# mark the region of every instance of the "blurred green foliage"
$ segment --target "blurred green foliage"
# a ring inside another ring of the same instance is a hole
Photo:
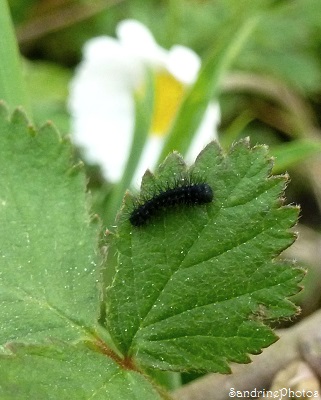
[[[76,65],[80,62],[83,44],[90,38],[101,35],[115,36],[115,28],[122,19],[133,18],[141,21],[152,31],[158,43],[166,48],[176,44],[183,44],[193,49],[204,59],[223,43],[232,26],[237,31],[244,22],[252,17],[260,17],[259,24],[232,65],[218,92],[222,115],[220,130],[220,142],[224,148],[241,137],[250,136],[253,144],[257,142],[269,144],[279,163],[276,170],[288,169],[292,181],[287,196],[290,202],[300,203],[302,207],[301,222],[321,231],[321,186],[318,178],[321,167],[319,159],[321,138],[320,126],[321,120],[321,0],[108,0],[41,0],[9,0],[21,52],[28,59],[25,70],[35,122],[41,124],[48,119],[52,119],[65,135],[69,132],[69,118],[66,107],[69,80]],[[90,183],[95,184],[93,196],[97,212],[103,208],[109,188],[92,179]]]
[[[35,1],[30,2],[11,0],[13,17],[20,31],[20,38],[26,54],[34,52],[49,59],[56,60],[68,65],[73,64],[79,60],[82,45],[89,37],[105,34],[113,36],[118,22],[126,17],[140,20],[153,32],[158,42],[166,48],[177,42],[191,47],[203,57],[215,43],[220,41],[229,27],[235,26],[235,29],[252,15],[261,15],[260,26],[249,42],[246,50],[238,59],[234,66],[243,70],[269,74],[285,80],[302,91],[315,92],[320,89],[321,65],[319,54],[321,42],[321,3],[317,0],[304,0],[284,1],[263,0],[256,2],[249,0],[235,0],[199,1],[195,0],[143,1],[139,0],[106,2],[106,7],[89,18],[78,21],[82,14],[86,16],[85,9],[91,7],[92,1]],[[31,41],[26,41],[21,28],[49,15],[61,20],[59,30],[45,32]],[[75,10],[74,21],[66,16],[69,9]]]
[[[298,139],[320,141],[319,131],[321,100],[321,4],[319,0],[262,0],[258,2],[247,0],[129,0],[92,1],[88,0],[35,0],[27,2],[20,0],[9,0],[21,50],[25,57],[31,60],[26,70],[27,80],[30,86],[35,89],[30,92],[35,121],[41,123],[48,119],[53,119],[63,133],[68,133],[69,119],[65,106],[68,90],[67,82],[74,68],[80,60],[82,45],[90,38],[100,35],[115,35],[116,23],[127,18],[134,18],[144,23],[153,33],[159,44],[167,48],[176,43],[189,46],[197,52],[203,59],[223,42],[231,27],[237,29],[252,16],[260,17],[259,25],[231,67],[231,73],[243,73],[240,77],[231,81],[228,76],[220,91],[219,100],[222,108],[221,139],[227,145],[238,138],[250,135],[254,141],[275,145]],[[296,165],[304,158],[301,154]],[[305,157],[311,157],[310,151]],[[275,90],[271,92],[271,84]]]
[[[166,48],[177,43],[189,46],[204,58],[212,49],[221,43],[231,27],[235,26],[235,30],[251,16],[260,16],[260,23],[244,49],[234,63],[233,70],[266,76],[282,82],[301,96],[310,97],[314,107],[319,107],[318,94],[321,89],[321,59],[319,55],[321,44],[321,4],[319,0],[263,0],[256,2],[249,0],[202,0],[172,0],[162,1],[122,0],[96,1],[97,12],[90,0],[58,0],[26,2],[22,0],[9,0],[16,26],[21,49],[24,55],[30,59],[50,61],[63,67],[73,67],[80,61],[82,45],[90,38],[99,35],[115,35],[115,29],[119,21],[126,18],[138,19],[149,27],[158,42]],[[242,110],[250,108],[249,99],[236,97],[238,101],[226,116],[223,106],[223,130]],[[55,74],[53,70],[41,71],[37,63],[40,83],[46,72],[50,78]],[[57,75],[54,79],[59,87],[59,73],[57,68]],[[33,73],[33,84],[37,84],[36,77]],[[227,107],[233,100],[229,95]],[[48,94],[54,89],[52,82]],[[62,97],[67,94],[63,90]],[[66,79],[61,75],[62,82]],[[249,91],[243,89],[243,94]],[[290,137],[292,132],[286,132]]]

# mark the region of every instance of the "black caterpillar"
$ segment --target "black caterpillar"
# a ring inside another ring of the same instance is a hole
[[[151,218],[156,215],[162,210],[165,210],[172,207],[180,205],[188,205],[186,206],[200,205],[212,202],[214,196],[212,188],[206,183],[190,183],[186,184],[182,184],[172,188],[170,188],[155,195],[141,204],[137,205],[132,211],[129,218],[130,223],[134,226],[138,227],[146,225]]]

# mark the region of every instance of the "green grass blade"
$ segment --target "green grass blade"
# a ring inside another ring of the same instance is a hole
[[[2,0],[0,3],[0,98],[6,102],[11,110],[16,107],[21,106],[28,111],[29,116],[30,114],[30,110],[28,102],[28,98],[25,89],[25,85],[22,72],[20,56],[11,19],[8,5],[6,0]]]
[[[279,145],[270,150],[275,158],[275,164],[273,170],[274,173],[280,173],[286,170],[290,167],[306,160],[321,153],[321,142],[303,139],[301,140],[297,140]]]
[[[191,88],[184,99],[180,110],[169,133],[160,157],[159,162],[163,160],[167,154],[175,149],[184,155],[187,151],[194,135],[198,128],[205,112],[209,102],[217,95],[222,78],[231,65],[233,61],[237,56],[246,42],[246,41],[258,22],[258,18],[252,18],[244,23],[239,30],[228,35],[227,40],[222,40],[219,47],[212,51],[202,68],[197,80]]]

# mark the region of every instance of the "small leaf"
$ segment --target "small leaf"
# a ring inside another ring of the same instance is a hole
[[[143,197],[158,190],[160,186],[166,188],[176,175],[188,174],[209,184],[215,193],[212,204],[190,207],[179,207],[161,212],[144,227],[132,227],[128,219],[133,200],[128,194],[114,240],[119,255],[118,268],[113,284],[107,291],[107,323],[111,336],[120,350],[141,366],[178,371],[200,370],[204,371],[229,372],[228,362],[246,363],[250,361],[248,354],[257,354],[276,340],[276,336],[265,323],[270,320],[290,317],[298,310],[287,298],[297,292],[303,272],[289,263],[274,259],[294,241],[294,235],[288,230],[297,222],[298,207],[282,206],[280,198],[287,180],[286,176],[270,176],[272,164],[267,155],[267,147],[259,146],[250,149],[246,141],[235,144],[225,156],[215,142],[206,147],[189,171],[177,153],[171,154],[153,175],[147,174],[143,180],[141,192]]]
[[[118,365],[101,353],[90,350],[82,343],[72,346],[60,343],[54,345],[38,346],[11,345],[11,354],[1,358],[0,367],[0,399],[5,400],[21,399],[25,400],[44,399],[61,399],[76,400],[80,399],[109,400],[117,399],[122,400],[156,400],[161,398],[150,383],[140,374],[134,371],[121,369]]]
[[[9,341],[32,342],[43,342],[53,337],[57,339],[72,340],[81,337],[95,326],[99,310],[96,266],[100,263],[96,250],[98,239],[98,229],[90,220],[85,192],[85,175],[78,170],[71,172],[71,147],[69,143],[61,140],[53,127],[49,124],[37,133],[29,125],[22,111],[16,111],[10,122],[3,104],[0,108],[0,218],[1,222],[0,239],[0,345]]]

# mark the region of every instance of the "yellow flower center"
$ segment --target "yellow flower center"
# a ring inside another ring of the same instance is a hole
[[[186,87],[166,71],[160,71],[156,73],[155,80],[155,95],[154,112],[151,127],[151,133],[153,134],[162,136],[166,134],[182,101]]]

